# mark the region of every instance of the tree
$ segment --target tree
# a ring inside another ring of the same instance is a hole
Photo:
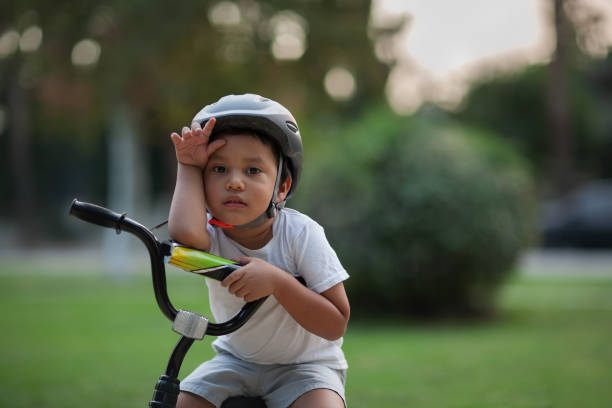
[[[604,60],[598,33],[601,22],[601,13],[588,8],[584,1],[556,1],[557,47],[550,63],[527,67],[522,71],[492,78],[477,84],[471,89],[460,110],[452,115],[460,121],[488,127],[512,143],[529,158],[538,179],[541,191],[546,196],[560,196],[576,185],[590,179],[612,176],[607,159],[612,142],[608,136],[612,128],[609,123],[606,105],[611,97],[607,70],[610,66],[610,57]]]
[[[343,129],[328,129],[339,133],[339,137],[330,142],[330,150],[315,163],[307,162],[309,170],[299,199],[302,206],[326,227],[326,233],[350,274],[347,290],[355,300],[352,307],[366,313],[425,317],[484,315],[494,310],[496,290],[509,275],[521,251],[530,244],[533,237],[535,199],[531,177],[523,159],[506,143],[488,132],[456,124],[438,112],[418,114],[408,118],[398,117],[386,109],[376,108]],[[307,183],[307,178],[316,178],[316,183]]]
[[[563,8],[567,0],[553,0],[553,18],[556,36],[556,47],[549,67],[547,93],[547,104],[550,128],[549,133],[551,148],[553,153],[552,176],[553,191],[558,195],[563,195],[568,191],[573,183],[573,133],[571,127],[571,115],[570,104],[568,100],[568,72],[570,67],[573,35],[572,28]]]
[[[65,184],[75,183],[73,190],[86,190],[96,197],[104,196],[104,152],[99,151],[100,139],[106,137],[110,120],[117,104],[125,104],[133,122],[138,123],[144,145],[157,161],[149,170],[158,194],[167,194],[172,185],[174,168],[167,134],[188,122],[201,107],[227,93],[255,92],[277,99],[290,107],[301,123],[307,123],[310,116],[332,112],[337,118],[356,113],[371,100],[381,100],[388,68],[374,57],[367,31],[370,2],[366,0],[344,1],[259,1],[253,0],[206,2],[191,0],[177,2],[147,1],[91,1],[77,4],[68,1],[48,2],[34,0],[0,5],[0,33],[13,30],[21,36],[29,26],[39,27],[43,34],[42,46],[24,62],[17,53],[0,59],[0,71],[4,74],[15,61],[20,63],[13,76],[2,75],[0,82],[0,105],[7,105],[11,127],[18,125],[12,114],[24,114],[28,110],[7,101],[10,84],[21,84],[14,76],[29,76],[29,117],[21,122],[29,125],[18,131],[30,135],[31,144],[22,149],[28,157],[11,162],[28,164],[34,175],[17,183],[37,192],[41,187],[36,178],[50,173],[64,174],[73,168],[64,157],[45,158],[48,167],[41,169],[40,146],[50,146],[71,153],[70,160],[88,162],[96,174],[89,174],[89,182],[81,177],[65,180]],[[351,100],[340,103],[331,100],[323,88],[323,78],[330,68],[337,65],[347,67],[357,81],[357,93]],[[16,203],[30,200],[25,192],[18,190],[13,180],[5,175],[1,181],[21,219],[28,219],[35,211]],[[272,53],[280,39],[286,40],[285,50],[301,38],[304,54],[287,58]],[[42,208],[56,213],[67,198],[48,191],[51,197],[43,195],[38,199],[51,204]],[[82,44],[86,53],[99,53],[99,60],[84,64],[74,60],[78,44]],[[28,140],[21,136],[12,140]]]

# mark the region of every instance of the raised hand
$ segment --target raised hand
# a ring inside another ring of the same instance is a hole
[[[206,165],[210,156],[217,150],[225,144],[225,140],[220,139],[216,140],[209,144],[209,139],[216,122],[215,118],[211,118],[205,125],[203,129],[198,122],[192,124],[191,128],[187,127],[182,128],[182,136],[175,132],[170,135],[175,148],[176,156],[178,162],[185,165],[194,166],[203,169]]]

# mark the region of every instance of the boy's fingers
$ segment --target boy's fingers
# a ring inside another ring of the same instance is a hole
[[[197,136],[202,136],[203,134],[202,128],[198,122],[194,122],[193,124],[192,122],[191,129],[192,135]]]
[[[245,285],[240,282],[235,282],[235,283],[231,285],[228,289],[229,289],[230,293],[234,294],[235,296],[242,297],[247,293],[247,289],[246,289]]]
[[[210,157],[213,153],[224,145],[226,144],[226,140],[220,139],[214,141],[208,145],[208,154]]]
[[[185,126],[182,129],[182,137],[185,138],[190,136],[191,135],[191,131],[189,127]]]
[[[245,272],[240,269],[238,269],[225,278],[221,283],[222,286],[227,287],[231,285],[235,282],[239,280],[244,274],[244,273]]]
[[[210,134],[212,131],[216,122],[216,120],[213,116],[213,118],[210,118],[206,123],[203,129],[205,134],[210,135]]]
[[[243,265],[250,263],[252,258],[243,256],[235,258],[232,259],[232,260],[239,263]]]
[[[249,291],[244,288],[240,288],[242,289],[236,291],[234,294],[236,296],[242,298],[246,301],[246,299],[250,293]]]
[[[170,135],[171,139],[175,145],[177,144],[181,141],[181,137],[175,132],[174,132]]]

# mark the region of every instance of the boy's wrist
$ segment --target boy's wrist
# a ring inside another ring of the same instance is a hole
[[[277,275],[276,276],[273,294],[277,299],[285,292],[294,279],[292,275],[283,271],[283,272]]]
[[[190,169],[195,169],[199,171],[199,172],[203,171],[206,166],[206,164],[199,166],[195,164],[191,164],[180,162],[182,161],[177,161],[178,165],[179,168]]]

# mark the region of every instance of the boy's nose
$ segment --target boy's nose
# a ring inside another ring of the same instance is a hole
[[[240,191],[244,190],[245,184],[244,186],[244,182],[242,179],[238,174],[232,173],[229,178],[227,184],[226,188],[229,190],[233,190]]]

